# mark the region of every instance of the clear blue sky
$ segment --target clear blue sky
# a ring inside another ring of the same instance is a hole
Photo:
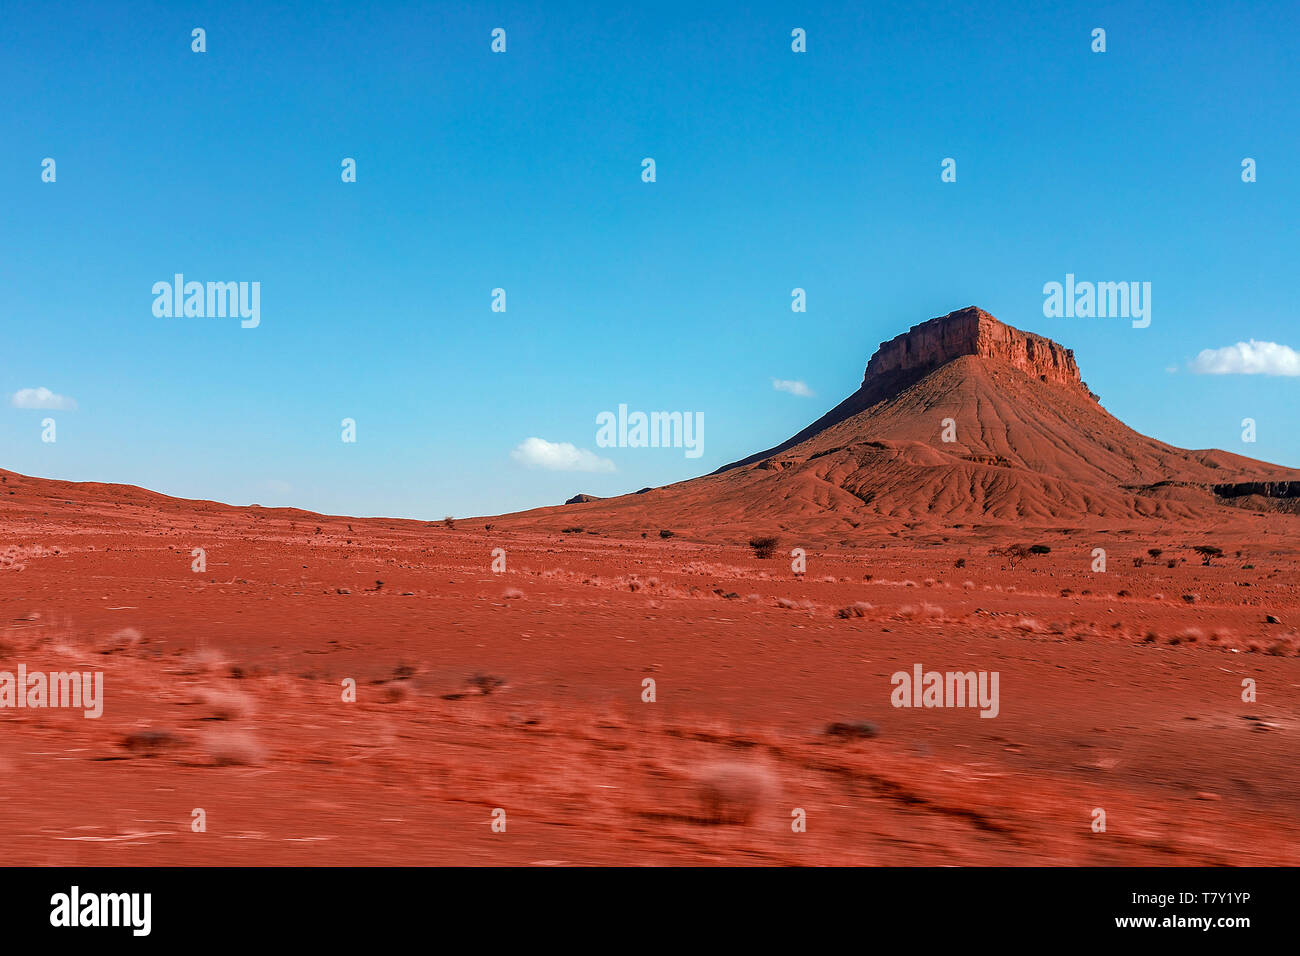
[[[691,477],[784,439],[856,389],[875,345],[919,321],[971,304],[1070,346],[1106,408],[1139,430],[1183,447],[1215,447],[1300,466],[1295,376],[1193,374],[1197,352],[1251,339],[1297,347],[1300,72],[1295,61],[1297,4],[840,3],[644,4],[311,3],[71,4],[10,5],[0,37],[0,342],[0,467],[47,477],[134,483],[175,495],[361,515],[466,516],[557,503],[579,490],[603,496]],[[1069,273],[1091,280],[1152,282],[1152,325],[1139,331],[1122,319],[1044,318],[1042,286]],[[261,281],[261,327],[241,330],[237,319],[155,318],[151,285],[178,272],[198,281]],[[704,413],[705,450],[596,448],[595,416],[618,407]],[[612,473],[531,469],[510,452],[529,437],[573,444],[613,463]],[[11,395],[42,387],[77,402],[75,412],[14,407]],[[804,381],[812,398],[774,389],[772,379]],[[507,29],[507,53],[489,51],[492,28]],[[357,159],[358,182],[340,182],[342,158]],[[1090,52],[1092,28],[1107,29],[1107,53]],[[191,28],[207,29],[207,53],[191,52]],[[957,159],[957,183],[940,183],[943,158]],[[1241,182],[1242,158],[1258,161],[1258,183]],[[1258,443],[1241,442],[1242,418],[1258,421]],[[807,313],[790,311],[792,288],[807,289]],[[340,441],[342,418],[357,420],[357,443]],[[42,443],[40,420],[56,418],[57,442]],[[807,30],[807,54],[790,51],[794,27]],[[657,160],[657,182],[641,182],[642,158]],[[490,311],[494,287],[507,289],[507,312]],[[56,159],[57,182],[41,182],[43,158]]]

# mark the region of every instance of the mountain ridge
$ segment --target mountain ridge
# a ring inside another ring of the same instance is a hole
[[[1107,412],[1084,383],[1073,352],[1048,338],[1019,330],[972,306],[919,324],[881,344],[868,361],[860,388],[821,417],[783,442],[703,476],[614,497],[575,496],[565,504],[492,517],[493,527],[561,530],[580,526],[608,531],[786,528],[808,533],[896,532],[915,525],[956,526],[1082,525],[1137,520],[1200,522],[1243,519],[1246,511],[1300,514],[1300,471],[1215,449],[1185,450],[1138,433]],[[33,519],[51,506],[67,505],[123,518],[152,509],[218,512],[248,509],[219,503],[175,498],[133,486],[31,478],[0,470],[0,511],[28,511]],[[409,519],[356,518],[370,526],[416,523]],[[310,511],[249,508],[306,517]]]
[[[868,361],[860,388],[821,417],[783,442],[724,466],[709,475],[656,489],[661,513],[679,521],[706,521],[710,498],[715,510],[792,526],[803,522],[825,525],[827,516],[839,516],[850,526],[877,519],[947,521],[1046,522],[1130,518],[1193,520],[1215,515],[1231,517],[1230,508],[1296,511],[1300,472],[1217,449],[1183,450],[1135,431],[1106,411],[1084,382],[1072,351],[1048,338],[1014,328],[973,305],[918,324],[881,344]],[[613,518],[619,506],[643,512],[649,502],[620,504],[628,495],[587,505],[586,512]]]

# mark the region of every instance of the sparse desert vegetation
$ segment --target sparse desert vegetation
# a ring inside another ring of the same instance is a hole
[[[1224,555],[1243,550],[1254,567],[1197,559],[1206,528],[1148,541],[1106,532],[1041,534],[1017,548],[1018,529],[856,530],[853,538],[787,540],[809,554],[806,575],[782,561],[757,561],[749,532],[720,543],[684,525],[668,538],[557,518],[549,531],[516,526],[514,518],[429,524],[278,516],[262,509],[139,510],[104,524],[92,509],[37,499],[5,516],[9,535],[40,556],[6,577],[0,647],[7,659],[104,671],[107,702],[100,721],[60,712],[7,713],[0,763],[18,776],[42,773],[43,798],[34,819],[0,800],[0,831],[15,862],[65,860],[89,794],[119,829],[153,836],[75,844],[82,863],[192,863],[188,813],[197,805],[243,837],[209,841],[206,862],[626,862],[630,855],[661,862],[947,863],[1085,859],[1092,862],[1300,863],[1300,779],[1289,758],[1297,742],[1287,704],[1270,694],[1244,702],[1242,680],[1286,687],[1300,662],[1297,547],[1281,536],[1209,528]],[[899,710],[890,705],[891,675],[920,663],[926,668],[999,671],[1003,697],[996,721],[958,710]],[[1080,793],[1092,804],[1126,808],[1103,849],[1076,820]],[[528,842],[493,840],[486,812],[501,805]],[[208,573],[189,570],[195,536],[208,546]],[[789,813],[806,810],[810,829],[792,844]],[[508,572],[493,573],[489,557],[497,546],[509,552]],[[1094,547],[1116,555],[1105,572],[1092,571]],[[647,677],[657,685],[653,704],[642,700]],[[355,682],[355,702],[342,700],[347,679]]]

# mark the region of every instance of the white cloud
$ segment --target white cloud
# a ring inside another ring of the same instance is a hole
[[[10,402],[13,407],[27,409],[40,409],[73,411],[77,410],[77,402],[72,398],[57,394],[44,387],[22,389],[12,395]]]
[[[538,437],[529,437],[511,452],[511,457],[526,465],[556,471],[595,472],[615,472],[614,463],[587,450],[578,448],[572,444],[552,442]]]
[[[1279,376],[1300,376],[1300,353],[1287,346],[1271,342],[1260,342],[1252,339],[1248,342],[1243,342],[1217,349],[1203,349],[1190,364],[1192,371],[1201,374],[1249,374]]]
[[[784,391],[797,396],[804,397],[812,397],[814,394],[807,384],[799,380],[784,380],[772,378],[773,388],[779,391]]]

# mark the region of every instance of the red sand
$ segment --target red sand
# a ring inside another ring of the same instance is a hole
[[[353,519],[171,499],[131,487],[0,477],[0,670],[103,670],[105,716],[89,721],[78,711],[0,709],[0,845],[8,864],[750,863],[845,864],[1299,864],[1297,517],[1263,499],[1228,508],[1193,474],[1181,488],[1123,492],[1062,453],[1059,476],[1047,475],[1044,402],[992,463],[946,461],[924,456],[927,437],[881,437],[880,421],[903,429],[913,390],[816,443],[886,442],[823,454],[795,445],[780,452],[781,469],[754,464],[647,494],[455,524]],[[972,406],[1022,423],[1030,418],[1018,394],[1066,388],[972,356],[946,363],[917,386],[972,396]],[[891,707],[891,673],[924,669],[999,672],[1001,713]],[[1109,441],[1149,485],[1170,460],[1246,473],[1257,464],[1219,452],[1186,454],[1141,437],[1138,451]],[[960,485],[955,468],[1002,469],[979,503],[948,513],[934,503]],[[908,506],[881,501],[897,467],[930,469]],[[988,550],[1011,541],[1051,547],[1012,566]],[[1085,492],[1068,519],[1050,503],[1051,484]],[[760,561],[744,543],[764,531],[781,536],[775,557]],[[864,739],[826,733],[831,723],[875,725]],[[1209,543],[1225,552],[1204,567],[1192,547]],[[791,572],[793,547],[807,549],[807,574]],[[191,549],[206,549],[206,572],[191,571]],[[507,571],[490,571],[494,548],[506,549]],[[1106,572],[1091,571],[1095,547],[1107,550]],[[344,679],[357,680],[357,702],[341,700]],[[1243,678],[1257,682],[1257,702],[1242,701]],[[657,701],[641,701],[644,678],[656,681]],[[206,833],[190,829],[194,809],[206,812]],[[807,832],[791,831],[795,809],[806,812]],[[506,832],[491,829],[495,808],[505,809]],[[1106,832],[1093,832],[1094,809],[1106,811]],[[854,460],[884,452],[895,464]]]

